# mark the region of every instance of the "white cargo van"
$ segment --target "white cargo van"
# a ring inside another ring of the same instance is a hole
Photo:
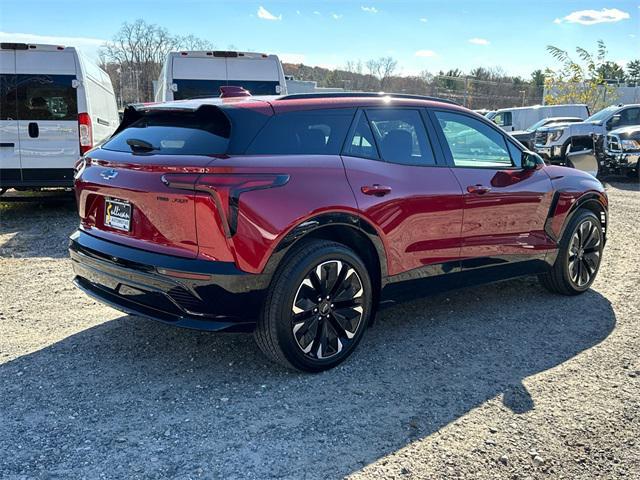
[[[116,100],[109,76],[72,47],[36,44],[12,43],[0,43],[0,193],[9,188],[71,187],[73,183],[73,168],[79,157],[94,146],[111,135],[119,123]]]
[[[539,105],[527,107],[504,108],[489,113],[485,116],[493,121],[504,130],[509,132],[525,130],[540,120],[551,117],[577,117],[581,119],[586,119],[589,115],[589,110],[587,105],[581,104],[568,104],[564,105]]]
[[[227,51],[184,51],[169,53],[165,62],[156,86],[155,98],[157,102],[197,98],[220,96],[220,87],[229,85],[243,87],[253,95],[278,95],[287,93],[283,68],[277,56],[259,53]]]

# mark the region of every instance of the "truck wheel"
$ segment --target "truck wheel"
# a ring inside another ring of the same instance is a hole
[[[367,268],[355,252],[343,245],[332,241],[314,240],[306,243],[285,259],[276,271],[254,334],[257,344],[267,357],[289,368],[310,372],[317,372],[332,368],[345,360],[354,350],[361,339],[370,317],[373,306],[372,286]]]
[[[539,276],[540,283],[551,292],[567,295],[576,295],[582,293],[588,289],[595,279],[601,262],[604,239],[600,221],[592,211],[581,208],[570,221],[560,242],[559,252],[555,262],[548,272]]]

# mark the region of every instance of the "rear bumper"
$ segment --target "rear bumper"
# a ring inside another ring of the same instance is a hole
[[[213,331],[252,331],[261,307],[269,281],[265,276],[245,273],[237,269],[232,263],[197,260],[153,253],[117,244],[96,238],[82,231],[77,231],[70,237],[69,250],[75,275],[74,282],[76,286],[92,297],[123,312],[143,316],[181,327]]]

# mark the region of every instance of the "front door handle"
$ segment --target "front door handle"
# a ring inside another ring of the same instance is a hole
[[[481,194],[485,194],[491,191],[491,188],[480,184],[475,184],[477,185],[471,185],[467,187],[467,192],[470,193]]]
[[[361,189],[362,193],[366,195],[371,195],[381,197],[386,195],[390,193],[392,189],[388,186],[385,186],[377,184],[374,184],[369,186],[362,186]]]
[[[35,122],[30,122],[28,125],[28,133],[31,138],[37,138],[39,135],[39,128],[37,123]]]

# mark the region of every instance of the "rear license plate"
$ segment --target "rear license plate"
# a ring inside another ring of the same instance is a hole
[[[132,207],[130,203],[126,201],[112,198],[105,198],[105,220],[104,222],[105,226],[124,231],[130,231]]]

